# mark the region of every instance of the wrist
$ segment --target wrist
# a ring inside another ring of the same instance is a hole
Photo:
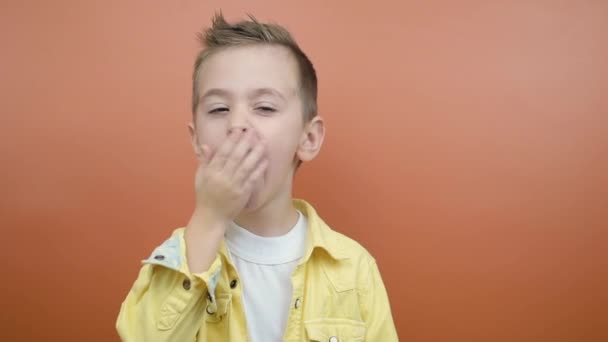
[[[229,219],[223,217],[212,210],[205,208],[201,207],[197,207],[194,211],[190,220],[188,227],[203,227],[207,230],[224,230],[226,226],[230,221]]]

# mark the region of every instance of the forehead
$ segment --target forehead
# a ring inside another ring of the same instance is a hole
[[[201,66],[198,77],[198,84],[199,94],[204,93],[205,89],[216,88],[228,89],[235,92],[248,89],[267,88],[273,88],[283,92],[293,92],[297,89],[298,81],[297,65],[294,57],[286,47],[267,45],[248,45],[250,46],[230,47],[211,53]]]

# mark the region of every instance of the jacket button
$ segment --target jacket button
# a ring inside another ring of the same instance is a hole
[[[237,284],[237,280],[235,279],[233,279],[230,284],[231,289],[232,289],[236,288]]]
[[[189,290],[191,287],[191,282],[188,278],[184,279],[183,284],[182,282],[183,287],[185,290]]]
[[[301,305],[301,299],[299,298],[297,298],[295,302],[295,309],[298,309]]]
[[[332,336],[331,338],[330,336],[329,342],[339,342],[339,340],[336,336]]]
[[[207,305],[206,310],[206,312],[210,315],[214,315],[216,313],[216,309],[215,307],[211,305]]]
[[[154,259],[157,260],[161,261],[165,259],[165,256],[163,255],[158,255],[154,256]]]

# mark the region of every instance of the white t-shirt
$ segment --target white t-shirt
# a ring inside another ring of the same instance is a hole
[[[299,217],[297,223],[289,232],[284,235],[276,237],[262,237],[254,234],[234,223],[228,226],[225,237],[228,250],[232,261],[236,267],[242,285],[244,306],[248,332],[250,342],[267,342],[282,341],[291,304],[292,290],[291,276],[295,269],[300,259],[304,256],[307,231],[307,218],[299,211]]]

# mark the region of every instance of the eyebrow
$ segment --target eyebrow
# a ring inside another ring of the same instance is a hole
[[[225,97],[229,97],[231,96],[230,92],[224,89],[217,88],[213,88],[208,90],[203,94],[199,97],[199,101],[201,102],[207,98],[210,97],[214,96]]]
[[[272,88],[259,88],[255,90],[251,93],[251,97],[258,97],[264,95],[270,95],[278,97],[282,100],[285,101],[285,96],[280,92],[279,91]]]
[[[285,97],[282,93],[275,89],[267,87],[264,88],[257,88],[250,92],[249,97],[252,98],[258,97],[264,95],[270,95],[278,97],[285,102]],[[203,102],[206,98],[214,96],[225,97],[231,97],[232,93],[226,89],[216,88],[212,88],[207,90],[203,95],[199,97],[199,102]]]

